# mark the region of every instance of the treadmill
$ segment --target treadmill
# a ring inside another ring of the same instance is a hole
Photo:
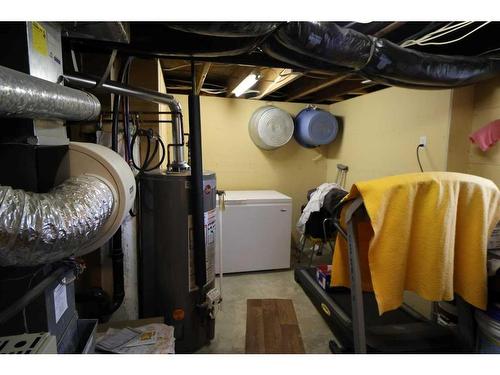
[[[332,331],[333,337],[329,344],[332,353],[447,353],[468,352],[457,332],[428,319],[404,304],[399,308],[379,316],[378,307],[374,294],[370,292],[362,292],[358,253],[358,246],[356,237],[356,223],[360,220],[369,220],[362,198],[350,199],[346,214],[347,231],[342,228],[338,219],[334,219],[334,224],[338,231],[348,242],[348,250],[351,288],[337,287],[325,292],[318,283],[315,276],[316,271],[314,267],[301,267],[294,270],[295,281],[299,283],[327,323]],[[343,201],[342,206],[347,202]]]

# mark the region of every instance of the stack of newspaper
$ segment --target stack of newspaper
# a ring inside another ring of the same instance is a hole
[[[140,327],[132,328],[128,327],[121,329],[116,329],[112,328],[108,329],[104,335],[96,340],[96,350],[102,352],[122,354],[171,354],[175,353],[175,349],[174,328],[164,324],[154,323]]]

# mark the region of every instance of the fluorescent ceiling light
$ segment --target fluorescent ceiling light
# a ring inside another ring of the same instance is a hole
[[[236,97],[240,96],[253,86],[256,84],[260,77],[259,75],[255,73],[251,73],[236,86],[232,92]]]

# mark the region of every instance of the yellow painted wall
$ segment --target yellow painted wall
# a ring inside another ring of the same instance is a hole
[[[481,151],[478,147],[469,141],[469,135],[493,120],[500,119],[500,78],[477,84],[477,85],[456,90],[453,94],[452,119],[450,126],[450,138],[448,166],[449,170],[477,175],[490,179],[500,186],[500,145],[495,145],[485,152]]]
[[[447,170],[455,172],[468,173],[467,167],[469,156],[469,148],[470,142],[468,138],[471,128],[473,115],[475,86],[468,86],[466,87],[453,90],[452,97],[449,139]]]
[[[416,149],[420,136],[427,135],[428,146],[420,152],[424,170],[446,170],[447,162],[448,136],[450,113],[451,90],[416,90],[397,88],[390,88],[331,105],[330,112],[342,118],[342,130],[339,137],[328,148],[327,177],[329,181],[335,180],[338,162],[349,166],[347,181],[347,188],[357,181],[392,175],[419,171],[416,156]]]
[[[474,104],[471,128],[471,133],[477,130],[495,119],[500,119],[500,78],[476,85],[474,95]],[[485,177],[490,179],[500,186],[500,146],[498,143],[485,152],[482,151],[476,146],[470,143],[468,153],[469,157],[467,169],[469,173]]]
[[[326,178],[326,148],[312,150],[299,146],[294,139],[282,148],[270,151],[262,150],[253,144],[248,133],[248,121],[255,110],[262,106],[272,104],[295,116],[307,104],[273,102],[228,98],[221,98],[201,96],[201,112],[203,159],[204,168],[217,172],[218,188],[226,190],[277,190],[293,198],[293,224],[297,221],[300,214],[300,206],[306,202],[306,191],[324,182]],[[184,114],[185,130],[188,130],[189,119],[187,95],[176,95],[182,106]],[[320,107],[328,111],[328,106]]]
[[[337,173],[337,163],[349,165],[346,188],[349,189],[354,182],[392,175],[419,171],[416,155],[416,149],[421,136],[427,136],[428,147],[420,151],[423,170],[446,170],[450,118],[451,90],[414,90],[398,88],[390,88],[331,105],[330,112],[342,118],[342,130],[337,140],[328,147],[327,175],[328,181],[334,181]],[[431,304],[413,293],[405,292],[405,302],[425,316],[431,317]]]

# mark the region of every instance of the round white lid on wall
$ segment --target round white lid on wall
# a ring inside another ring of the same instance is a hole
[[[259,147],[266,150],[272,150],[284,146],[292,138],[294,130],[294,125],[292,117],[285,111],[274,106],[264,106],[256,110],[250,119],[248,128],[250,136],[254,143]]]

